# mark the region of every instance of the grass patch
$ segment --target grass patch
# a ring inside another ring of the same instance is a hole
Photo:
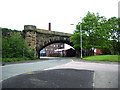
[[[120,62],[120,56],[116,55],[98,55],[96,56],[89,56],[82,59],[87,60],[102,61],[107,61],[116,62]]]
[[[33,57],[34,58],[29,58],[25,57],[23,58],[2,58],[2,62],[11,62],[20,61],[33,60],[38,59]]]

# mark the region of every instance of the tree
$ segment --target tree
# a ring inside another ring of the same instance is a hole
[[[82,32],[83,40],[82,44],[83,42],[83,47],[84,49],[89,51],[90,52],[94,46],[94,48],[96,48],[105,49],[105,48],[109,49],[109,48],[114,46],[115,47],[117,46],[115,45],[113,45],[113,41],[111,40],[115,40],[114,43],[116,42],[117,45],[118,40],[118,35],[115,35],[119,32],[118,29],[118,18],[114,17],[113,17],[109,19],[108,19],[104,17],[100,16],[99,15],[98,13],[96,14],[88,12],[86,16],[83,18],[82,19],[81,25],[82,27]],[[80,24],[76,25],[76,31],[75,29],[73,36],[72,34],[71,41],[73,42],[74,46],[74,48],[81,49],[79,48],[80,46]],[[116,48],[112,49],[112,51],[115,51],[113,50]]]
[[[120,23],[120,18],[113,17],[109,19],[108,22],[109,23],[111,23],[108,25],[111,25],[111,29],[110,27],[111,33],[110,31],[111,39],[111,50],[113,54],[120,54],[120,25],[119,27]]]

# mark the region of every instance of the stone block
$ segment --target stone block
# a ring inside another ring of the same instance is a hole
[[[24,28],[24,30],[36,30],[36,26],[32,25],[25,25]]]

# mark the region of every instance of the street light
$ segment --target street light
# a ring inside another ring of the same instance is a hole
[[[25,55],[24,56],[25,48],[23,48],[23,58]]]
[[[82,53],[82,23],[80,22],[77,24],[80,25],[80,30],[79,28],[80,34],[80,53],[81,51],[80,55],[81,60],[83,58]],[[73,25],[75,24],[71,24],[69,25]]]
[[[83,58],[82,55],[82,23],[80,23],[80,43],[81,53],[80,57],[81,55],[81,60]]]

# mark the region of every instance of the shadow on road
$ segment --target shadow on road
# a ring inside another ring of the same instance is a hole
[[[31,72],[23,74],[13,77],[10,78],[3,81],[2,83],[2,87],[5,88],[93,88],[93,79],[94,71],[86,70],[70,69],[55,69],[51,70],[39,71]]]

